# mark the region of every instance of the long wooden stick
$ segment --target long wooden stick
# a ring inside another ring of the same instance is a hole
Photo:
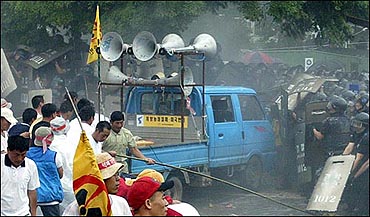
[[[65,89],[67,93],[69,99],[76,114],[76,116],[82,131],[83,131],[82,122],[81,124],[81,119],[78,114],[77,110],[75,106],[69,91],[66,86]]]

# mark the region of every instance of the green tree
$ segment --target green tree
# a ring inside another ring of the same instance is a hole
[[[82,34],[91,34],[93,24],[95,17],[96,5],[99,4],[100,12],[100,17],[103,33],[110,31],[115,31],[122,35],[125,42],[130,43],[138,32],[145,30],[153,33],[156,37],[161,38],[166,34],[171,33],[179,33],[186,29],[188,24],[190,23],[206,10],[211,10],[215,11],[220,7],[225,7],[226,3],[222,2],[184,1],[179,2],[175,1],[153,1],[151,2],[143,1],[42,1],[3,1],[1,5],[1,44],[3,48],[14,49],[17,44],[24,44],[42,50],[49,47],[53,40],[49,35],[47,29],[51,28],[51,33],[56,34],[61,30],[56,27],[62,27],[72,38],[72,43],[79,40]]]
[[[321,40],[328,41],[333,44],[341,46],[347,41],[353,38],[354,33],[350,23],[369,27],[369,3],[366,1],[269,1],[257,2],[241,1],[234,3],[239,5],[239,8],[245,18],[255,21],[262,21],[270,16],[273,18],[273,22],[279,25],[280,32],[287,36],[303,40],[307,32],[317,32]]]
[[[339,45],[352,38],[353,32],[349,22],[368,26],[369,14],[368,1],[236,1],[232,2],[228,1],[1,1],[1,47],[8,49],[13,49],[19,44],[24,44],[40,50],[47,49],[56,42],[49,35],[48,29],[51,29],[51,34],[57,34],[62,29],[67,30],[67,35],[71,36],[71,43],[75,49],[80,49],[78,45],[82,34],[91,34],[97,3],[100,7],[100,18],[103,32],[114,31],[120,34],[126,43],[130,43],[138,32],[145,30],[152,32],[159,40],[169,33],[175,33],[179,34],[188,28],[188,25],[198,18],[202,14],[208,11],[215,13],[221,8],[227,8],[231,3],[236,4],[246,19],[263,22],[267,25],[272,19],[272,27],[285,35],[299,40],[303,39],[308,32],[319,32],[320,39]]]

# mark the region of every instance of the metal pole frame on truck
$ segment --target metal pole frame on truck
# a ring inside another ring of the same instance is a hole
[[[207,138],[206,132],[205,97],[205,60],[215,55],[217,51],[217,45],[216,41],[211,35],[204,33],[197,36],[189,46],[186,47],[181,37],[175,34],[168,34],[163,39],[162,44],[157,44],[154,35],[146,31],[142,31],[137,34],[134,39],[132,45],[124,44],[118,33],[112,32],[108,32],[103,36],[101,44],[101,54],[104,59],[113,62],[120,58],[121,62],[121,68],[120,73],[117,66],[110,67],[107,73],[107,82],[103,81],[99,79],[98,86],[98,114],[101,110],[101,98],[103,86],[120,86],[120,106],[122,112],[128,110],[123,106],[124,94],[124,87],[148,86],[153,88],[180,87],[181,91],[180,112],[177,116],[181,119],[181,141],[178,143],[185,143],[185,132],[184,128],[185,116],[185,108],[189,109],[195,128],[197,129],[194,118],[195,113],[191,112],[190,100],[189,96],[195,86],[201,86],[202,102],[200,123],[202,126],[201,132],[197,131],[197,137],[199,142]],[[181,61],[181,72],[176,74],[176,79],[166,78],[160,78],[153,80],[149,80],[142,78],[129,77],[123,74],[124,69],[123,58],[125,54],[134,55],[136,59],[142,62],[148,61],[158,54],[164,55],[171,60]],[[185,69],[184,58],[185,55],[194,55],[190,58],[196,61],[202,61],[202,80],[201,84],[194,83],[192,73],[189,67]],[[128,158],[129,171],[132,172],[132,160]],[[189,178],[187,173],[181,171],[185,179],[190,183]],[[166,177],[170,175],[169,171],[165,171],[163,175]],[[182,196],[182,186],[179,196]],[[167,80],[173,81],[167,84]],[[120,82],[115,82],[117,78]],[[127,155],[131,155],[128,150]],[[114,67],[114,71],[110,70]]]
[[[152,84],[148,83],[140,84],[131,83],[124,79],[121,83],[117,83],[105,82],[100,80],[98,83],[98,114],[101,110],[101,95],[103,86],[120,86],[120,103],[122,112],[125,110],[123,101],[124,95],[124,86],[140,86],[163,87],[179,87],[183,90],[184,87],[203,86],[202,90],[203,102],[205,101],[205,93],[204,95],[205,87],[205,59],[202,60],[202,84],[184,84],[184,74],[185,70],[184,61],[184,53],[180,53],[181,61],[181,69],[180,73],[181,79],[181,83],[177,85],[159,84]],[[185,97],[184,91],[181,92],[181,103],[182,101],[181,110],[181,142],[184,142],[184,112],[185,104],[184,95]],[[205,115],[204,102],[202,108],[202,135],[205,135]],[[121,72],[123,69],[123,54],[121,57]]]

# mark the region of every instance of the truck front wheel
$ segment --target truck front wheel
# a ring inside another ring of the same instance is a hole
[[[183,185],[181,179],[176,176],[171,176],[166,180],[171,180],[175,183],[174,184],[173,188],[170,189],[165,192],[166,194],[171,196],[171,198],[177,200],[181,201],[182,200],[183,190]]]
[[[263,169],[261,161],[256,157],[252,157],[248,162],[246,166],[245,170],[242,176],[242,182],[244,186],[253,190],[257,190],[261,187],[261,183],[263,174]]]

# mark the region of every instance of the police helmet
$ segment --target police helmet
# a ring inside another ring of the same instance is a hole
[[[334,91],[334,94],[338,95],[338,96],[342,94],[342,90],[343,92],[344,88],[340,86],[337,86]]]
[[[341,79],[341,81],[339,82],[339,86],[344,87],[342,88],[347,88],[347,87],[349,83],[350,82],[346,79],[345,78]]]
[[[342,97],[348,101],[348,100],[353,101],[355,99],[356,95],[353,91],[349,90],[347,90],[342,93]]]
[[[343,98],[339,96],[335,95],[333,95],[330,99],[327,105],[327,109],[333,109],[337,112],[341,112],[340,113],[345,111],[347,107],[347,101]]]
[[[364,94],[358,98],[356,102],[361,104],[363,108],[364,107],[365,107],[369,100],[369,94]]]
[[[327,99],[327,95],[325,93],[321,92],[316,92],[318,93],[314,93],[316,94],[314,95],[312,100],[315,101],[326,101]]]
[[[359,92],[357,96],[357,98],[361,98],[360,97],[367,94],[368,93],[364,90],[363,90],[359,91]]]
[[[351,127],[360,128],[365,127],[365,128],[369,126],[369,114],[368,114],[365,112],[361,112],[357,114],[353,117],[355,118],[352,118],[351,123]]]
[[[16,51],[15,49],[14,55],[19,55],[19,57],[23,60],[27,59],[28,55],[28,52],[23,49],[17,49]]]

